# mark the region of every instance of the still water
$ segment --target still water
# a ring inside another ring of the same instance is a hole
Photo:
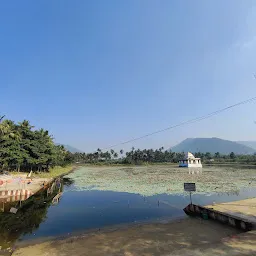
[[[98,229],[112,225],[134,223],[169,219],[174,219],[178,217],[186,217],[182,209],[190,202],[189,195],[185,193],[183,194],[170,195],[164,194],[146,197],[136,194],[119,192],[90,190],[88,191],[74,191],[74,180],[67,179],[63,179],[62,195],[58,204],[52,205],[52,199],[55,194],[50,197],[46,195],[46,190],[28,199],[24,204],[22,208],[18,210],[17,214],[1,213],[0,218],[0,244],[3,248],[12,247],[15,242],[20,241],[28,241],[36,239],[42,239],[57,236],[64,236],[79,232],[84,232],[93,229]],[[203,205],[243,199],[255,196],[256,189],[244,189],[232,194],[225,193],[208,195],[193,194],[192,199],[194,203]]]

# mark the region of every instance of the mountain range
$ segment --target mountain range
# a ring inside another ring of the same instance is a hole
[[[256,142],[254,141],[242,141],[238,142],[220,139],[221,138],[188,138],[183,141],[175,146],[170,148],[172,151],[177,152],[200,152],[204,153],[208,152],[213,153],[219,152],[221,154],[231,154],[229,153],[233,152],[236,154],[254,154],[256,151]]]
[[[254,149],[255,151],[256,149],[256,141],[237,141],[237,143],[245,145]]]
[[[174,151],[175,152],[200,152],[204,153],[208,152],[213,153],[219,152],[221,154],[231,154],[229,153],[233,152],[236,154],[254,154],[256,151],[256,141],[231,141],[218,138],[187,138],[180,143],[170,148],[170,150]],[[73,153],[78,152],[80,153],[84,151],[82,151],[76,148],[69,145],[62,145],[66,148],[65,149]],[[60,142],[55,144],[60,145]]]

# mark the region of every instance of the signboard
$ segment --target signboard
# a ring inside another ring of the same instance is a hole
[[[195,183],[184,183],[184,190],[190,192],[196,191],[196,187]]]

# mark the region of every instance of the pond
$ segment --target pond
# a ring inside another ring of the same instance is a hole
[[[63,185],[61,189],[63,193],[57,204],[52,204],[52,200],[57,192],[47,197],[45,190],[25,201],[21,209],[15,214],[5,213],[1,213],[0,218],[0,247],[5,248],[12,247],[16,242],[23,243],[30,242],[36,239],[42,240],[51,237],[65,236],[76,233],[83,232],[93,229],[98,229],[115,225],[167,220],[186,217],[182,209],[190,202],[189,196],[186,192],[177,194],[166,194],[166,193],[148,196],[133,193],[110,191],[100,191],[92,187],[87,187],[87,190],[77,190],[76,179],[64,178],[62,181]],[[234,192],[224,193],[198,194],[194,193],[192,196],[193,203],[204,205],[216,202],[222,202],[233,201],[255,196],[256,192],[256,188],[245,188]]]

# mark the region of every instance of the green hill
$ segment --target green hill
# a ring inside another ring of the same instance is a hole
[[[218,138],[188,138],[183,141],[177,145],[171,148],[172,151],[177,152],[189,152],[187,151],[194,152],[200,152],[205,153],[207,152],[214,153],[218,152],[222,154],[228,154],[232,152],[236,154],[252,154],[256,152],[256,150],[251,147],[232,141],[220,139]]]

